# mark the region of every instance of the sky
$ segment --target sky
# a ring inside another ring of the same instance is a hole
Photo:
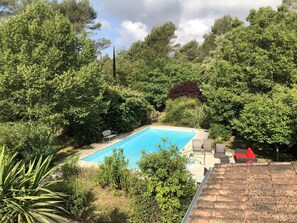
[[[105,38],[110,40],[112,44],[117,50],[129,48],[133,42],[144,39],[154,26],[159,26],[169,21],[173,22],[177,26],[176,34],[177,38],[175,42],[183,44],[194,39],[201,43],[203,42],[203,35],[209,32],[216,19],[225,15],[229,15],[240,18],[244,22],[251,9],[257,9],[264,6],[270,6],[275,9],[281,4],[282,0],[90,0],[91,4],[97,13],[97,19],[102,25],[101,30],[92,35],[94,39]],[[112,47],[110,47],[102,53],[111,55]]]

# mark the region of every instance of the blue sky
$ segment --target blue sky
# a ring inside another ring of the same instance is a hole
[[[132,43],[138,40],[143,40],[147,34],[151,31],[152,27],[161,25],[169,21],[173,22],[177,28],[176,34],[177,36],[176,42],[183,44],[194,39],[201,43],[203,40],[203,35],[208,32],[216,19],[228,14],[232,16],[237,17],[244,21],[248,14],[250,9],[257,9],[263,6],[270,6],[274,8],[281,4],[281,0],[89,0],[97,13],[97,20],[101,22],[102,26],[101,30],[92,37],[96,39],[103,38],[111,40],[112,44],[118,49],[128,49]],[[111,55],[112,46],[102,52]]]

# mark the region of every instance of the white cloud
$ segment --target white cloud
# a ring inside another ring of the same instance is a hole
[[[124,21],[123,23],[122,21],[121,27],[118,29],[117,30],[119,34],[119,38],[116,39],[116,44],[121,47],[129,46],[134,42],[138,40],[144,40],[145,36],[148,34],[147,27],[146,25],[140,22],[136,22],[134,23],[131,21]]]
[[[95,0],[90,0],[95,6],[101,4],[100,9],[105,11],[110,16],[122,21],[120,27],[116,29],[117,33],[119,36],[115,42],[127,48],[136,40],[142,40],[148,32],[154,26],[159,26],[171,20],[177,27],[177,41],[184,43],[194,39],[200,42],[203,40],[203,35],[210,31],[210,29],[216,19],[226,15],[237,17],[244,21],[251,9],[257,9],[263,6],[270,6],[276,9],[276,7],[282,3],[282,0],[198,0],[114,0],[103,0],[99,1]],[[100,15],[100,10],[98,14]]]
[[[215,18],[221,17],[228,14],[234,17],[239,17],[244,21],[248,14],[250,9],[256,9],[263,6],[271,6],[274,8],[281,4],[282,0],[226,0],[222,1],[216,0],[206,0],[208,1],[200,0],[183,0],[183,8],[182,12],[181,17],[185,19],[198,18],[204,18],[208,17]]]
[[[203,35],[207,32],[209,27],[205,24],[208,22],[195,19],[191,19],[193,20],[185,20],[181,21],[177,29],[176,33],[177,37],[176,42],[183,44],[184,44],[194,39],[195,39],[199,42],[202,42],[203,40]]]

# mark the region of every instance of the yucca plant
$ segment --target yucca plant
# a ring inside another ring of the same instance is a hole
[[[13,223],[17,222],[22,223],[56,222],[62,219],[61,214],[64,210],[62,206],[64,194],[55,192],[50,189],[50,185],[57,183],[58,181],[50,179],[49,174],[55,169],[49,167],[53,156],[49,156],[44,159],[41,157],[30,162],[29,165],[25,165],[22,161],[15,161],[16,154],[12,155],[6,154],[4,148],[0,148],[0,222],[7,223]]]

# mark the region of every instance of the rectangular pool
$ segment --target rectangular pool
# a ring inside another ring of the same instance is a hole
[[[161,144],[163,149],[164,142],[163,144],[162,139],[166,139],[167,143],[165,144],[165,148],[168,148],[171,143],[177,146],[180,151],[197,133],[197,130],[185,130],[167,129],[155,127],[151,127],[145,129],[122,140],[105,148],[90,155],[82,159],[82,160],[90,162],[101,163],[103,162],[105,157],[112,155],[114,148],[122,148],[124,151],[124,155],[129,161],[128,167],[138,169],[137,163],[140,159],[142,155],[142,149],[149,153],[158,151],[157,144]]]

